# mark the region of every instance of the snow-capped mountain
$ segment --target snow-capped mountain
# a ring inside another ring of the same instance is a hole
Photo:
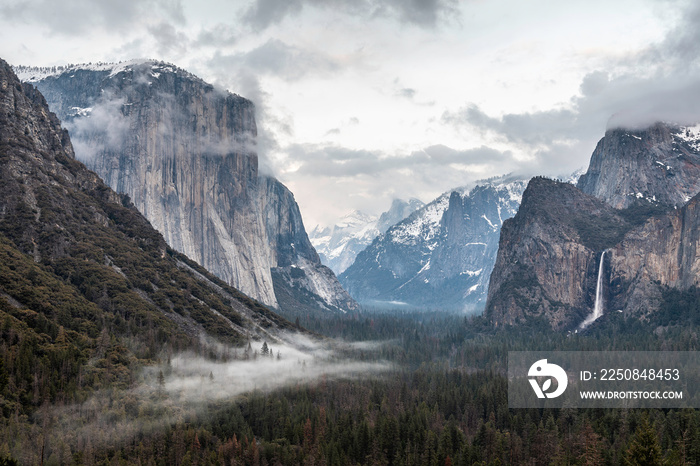
[[[444,194],[389,229],[358,255],[354,263],[340,277],[341,282],[354,298],[362,303],[379,306],[391,304],[425,308],[474,311],[482,309],[485,303],[489,279],[496,257],[501,225],[505,219],[515,216],[528,180],[510,177],[500,177],[479,182],[473,187],[458,188]]]
[[[378,218],[356,210],[341,218],[339,222],[332,227],[324,227],[316,226],[309,234],[310,240],[318,253],[323,264],[331,268],[336,274],[340,274],[353,263],[357,255],[369,245],[376,237],[385,232],[390,227],[402,220],[425,204],[421,201],[413,198],[408,201],[394,199],[389,210],[385,212]]]

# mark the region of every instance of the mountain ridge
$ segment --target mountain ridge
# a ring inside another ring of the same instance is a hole
[[[101,387],[130,388],[137,367],[181,350],[208,352],[225,345],[240,345],[253,339],[280,343],[301,330],[227,284],[170,247],[125,195],[114,192],[93,172],[75,159],[70,137],[34,86],[20,83],[6,62],[0,61],[0,239],[0,307],[3,365],[1,372],[7,383],[0,384],[2,408],[24,416],[46,403],[78,402]]]
[[[627,318],[646,319],[662,308],[665,289],[686,290],[698,285],[698,237],[696,230],[700,224],[697,207],[700,184],[695,176],[700,168],[700,133],[692,128],[658,123],[648,128],[634,131],[623,129],[609,130],[597,145],[586,173],[580,179],[576,188],[541,178],[534,178],[527,187],[519,213],[503,225],[498,255],[491,278],[486,313],[493,325],[518,325],[542,317],[547,325],[558,330],[574,330],[593,309],[596,294],[598,270],[602,273],[603,322],[611,311],[620,311]]]
[[[473,186],[448,191],[412,214],[375,239],[372,244],[359,254],[353,265],[340,276],[341,282],[358,301],[377,306],[396,305],[462,311],[478,311],[484,304],[488,274],[493,266],[498,242],[498,230],[502,221],[515,214],[526,181],[506,176],[492,179]]]
[[[371,216],[357,210],[352,211],[340,219],[338,223],[330,227],[322,228],[317,225],[309,235],[311,242],[319,253],[322,262],[330,267],[338,276],[352,264],[359,253],[370,244],[379,235],[385,233],[387,229],[405,218],[413,212],[425,204],[420,200],[412,198],[407,201],[394,199],[389,209],[377,217]]]
[[[343,311],[355,309],[357,305],[342,288],[331,271],[323,267],[307,235],[293,194],[276,179],[259,174],[255,141],[257,134],[254,105],[248,100],[215,87],[185,71],[165,62],[136,60],[114,65],[76,66],[45,76],[35,76],[33,82],[46,96],[49,104],[68,127],[79,158],[116,190],[127,193],[137,207],[164,236],[168,243],[253,298],[273,307],[280,307],[276,295],[296,296],[295,302],[312,297],[310,305],[320,301],[326,310]],[[306,278],[302,283],[289,280],[292,264],[304,270]]]

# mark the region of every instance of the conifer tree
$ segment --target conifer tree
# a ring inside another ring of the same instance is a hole
[[[656,432],[649,422],[647,416],[644,416],[636,431],[630,446],[627,451],[626,463],[632,466],[650,466],[661,465],[661,449]]]

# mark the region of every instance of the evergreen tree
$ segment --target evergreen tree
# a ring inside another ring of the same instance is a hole
[[[626,463],[632,466],[650,466],[661,465],[661,449],[656,432],[649,422],[647,416],[644,416],[636,431],[630,446],[627,451]]]

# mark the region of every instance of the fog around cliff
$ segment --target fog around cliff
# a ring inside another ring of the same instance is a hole
[[[121,110],[126,102],[125,97],[105,96],[106,98],[88,109],[82,109],[86,116],[78,116],[65,122],[66,129],[68,129],[77,159],[83,162],[87,162],[93,159],[99,154],[107,150],[119,151],[123,149],[128,135],[129,123],[128,119],[124,117]]]
[[[89,164],[95,157],[107,152],[118,153],[128,147],[132,124],[138,116],[131,113],[133,103],[128,101],[129,96],[143,95],[143,87],[151,86],[154,78],[150,66],[156,71],[158,64],[136,64],[133,69],[133,80],[126,86],[121,87],[118,92],[111,90],[104,90],[90,108],[71,108],[70,116],[64,123],[69,132],[78,159]],[[243,133],[223,137],[211,132],[197,133],[186,123],[191,120],[194,110],[186,107],[176,95],[159,92],[153,99],[153,105],[158,105],[158,112],[163,116],[158,123],[157,134],[165,142],[186,147],[194,154],[207,157],[218,156],[223,157],[233,153],[257,154],[261,148],[265,149],[265,138],[257,139],[253,134]],[[206,94],[206,97],[214,100],[226,98],[228,92],[215,88],[212,95]],[[114,82],[125,78],[118,74],[110,80]]]

